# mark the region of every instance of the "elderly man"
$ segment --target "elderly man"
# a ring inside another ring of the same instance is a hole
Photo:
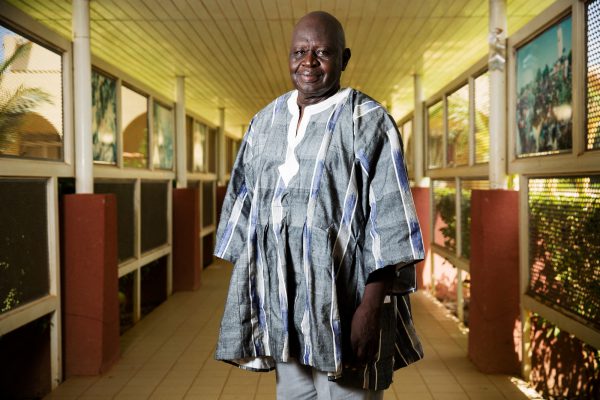
[[[424,250],[407,177],[397,127],[384,108],[366,95],[350,88],[340,89],[340,78],[351,57],[340,22],[328,13],[312,12],[301,18],[294,29],[289,57],[290,74],[295,90],[282,95],[258,113],[250,123],[234,167],[222,210],[214,255],[235,263],[215,357],[248,370],[259,371],[277,370],[277,394],[279,399],[379,399],[391,383],[393,371],[423,357],[422,348],[413,328],[408,294],[416,289],[414,263],[424,258]]]

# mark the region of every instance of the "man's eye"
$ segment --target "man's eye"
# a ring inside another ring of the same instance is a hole
[[[325,57],[325,58],[330,56],[330,54],[329,50],[325,49],[320,49],[319,51],[318,49],[316,53],[318,57]]]
[[[296,50],[295,52],[294,50],[294,55],[297,56],[302,56],[306,53],[305,52],[304,50]]]

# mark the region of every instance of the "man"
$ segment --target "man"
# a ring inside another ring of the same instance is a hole
[[[340,89],[340,77],[351,56],[341,25],[332,15],[322,12],[306,14],[295,26],[289,57],[290,74],[295,90],[278,98],[258,113],[251,122],[236,161],[223,206],[214,255],[235,263],[215,357],[249,370],[262,371],[277,369],[277,394],[279,399],[379,399],[391,382],[393,370],[423,358],[422,349],[412,324],[408,294],[416,289],[414,263],[424,258],[422,241],[408,182],[397,128],[393,120],[377,102],[352,88]]]

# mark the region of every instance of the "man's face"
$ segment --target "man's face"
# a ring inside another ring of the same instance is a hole
[[[298,92],[298,101],[300,105],[314,104],[334,94],[339,90],[341,74],[345,67],[349,57],[349,50],[345,51],[342,47],[341,39],[338,31],[326,20],[316,17],[302,19],[296,27],[293,34],[289,58],[289,67],[291,79]]]

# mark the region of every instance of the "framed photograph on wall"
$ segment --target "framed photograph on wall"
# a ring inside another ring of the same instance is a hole
[[[96,163],[116,164],[117,114],[117,81],[92,69],[92,123],[93,145],[93,158]]]
[[[516,121],[515,156],[524,157],[570,152],[572,148],[573,110],[572,88],[572,19],[570,14],[550,26],[516,50],[516,107],[515,111]]]

